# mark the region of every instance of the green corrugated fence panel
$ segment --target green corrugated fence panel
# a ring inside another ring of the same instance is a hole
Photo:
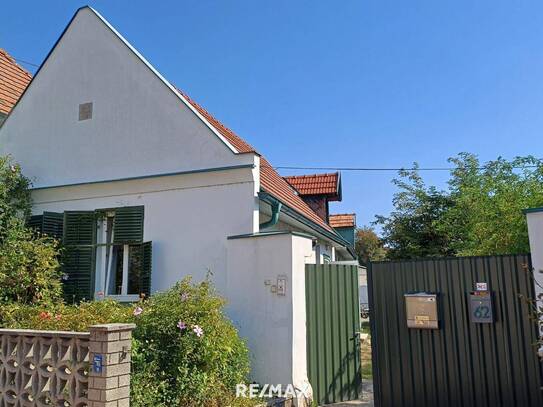
[[[517,406],[530,407],[543,406],[541,365],[536,353],[537,327],[530,319],[527,302],[518,297],[534,298],[534,289],[530,273],[531,264],[529,255],[454,258],[372,263],[368,271],[368,280],[371,314],[375,405],[382,407],[434,407]],[[404,296],[405,292],[434,292],[439,293],[440,330],[407,329]],[[476,324],[470,321],[469,293],[475,290],[475,282],[486,282],[493,295],[495,321],[491,324]]]
[[[306,265],[307,344],[308,350],[308,371],[309,379],[314,391],[314,398],[321,404],[352,400],[359,397],[361,384],[359,345],[358,333],[359,329],[359,307],[358,266],[326,264],[324,265]]]

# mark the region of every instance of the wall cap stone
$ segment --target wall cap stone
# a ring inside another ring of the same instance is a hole
[[[62,331],[41,330],[21,329],[0,329],[0,335],[21,336],[30,336],[53,337],[71,337],[88,338],[91,334],[88,332]]]
[[[99,324],[90,326],[89,329],[97,331],[105,331],[109,332],[114,331],[121,331],[132,330],[136,328],[136,325],[132,323],[114,323],[112,324]]]

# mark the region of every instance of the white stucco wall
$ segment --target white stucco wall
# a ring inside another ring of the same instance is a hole
[[[328,255],[331,261],[337,261],[334,245],[336,243],[330,240],[326,240],[316,235],[315,231],[307,227],[301,227],[298,222],[296,222],[289,218],[284,214],[280,214],[280,219],[277,224],[266,229],[265,231],[290,231],[310,234],[315,236],[316,244],[313,248],[313,258],[312,263],[320,264],[324,264],[324,255]],[[259,222],[263,223],[267,221],[271,218],[268,204],[266,203],[260,202],[260,213]]]
[[[33,213],[39,214],[45,211],[62,212],[68,210],[90,210],[123,206],[145,205],[144,240],[153,242],[153,258],[152,291],[165,290],[186,275],[192,275],[196,281],[204,278],[209,269],[217,286],[223,293],[226,283],[226,236],[253,232],[258,226],[255,222],[255,199],[253,170],[249,168],[232,170],[150,178],[144,179],[35,190],[32,195],[34,200]]]
[[[367,271],[366,267],[359,267],[358,269],[359,291],[359,300],[360,304],[364,304],[365,305],[369,304],[368,290],[367,275]]]
[[[527,213],[527,218],[532,264],[534,271],[534,278],[537,282],[535,285],[536,299],[538,295],[543,293],[543,271],[543,259],[543,210],[538,212],[533,212]]]
[[[22,166],[26,175],[32,178],[36,187],[61,185],[91,181],[115,179],[240,164],[247,159],[236,154],[208,128],[150,68],[88,7],[78,12],[65,34],[30,85],[23,97],[0,129],[0,154],[10,153]],[[78,121],[79,104],[93,102],[93,119]]]
[[[307,385],[305,293],[305,264],[312,255],[312,239],[283,233],[232,239],[228,240],[227,253],[227,295],[229,299],[228,311],[238,326],[240,335],[246,338],[251,351],[252,369],[251,379],[263,384],[292,384],[303,390]],[[287,278],[286,295],[282,296],[272,292],[272,286],[282,274]]]

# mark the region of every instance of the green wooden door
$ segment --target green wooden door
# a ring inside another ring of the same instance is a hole
[[[325,404],[358,399],[360,395],[361,383],[359,334],[360,320],[359,311],[358,266],[325,264],[323,265],[306,265],[306,295],[308,372],[309,380],[312,386],[315,400],[320,404]]]

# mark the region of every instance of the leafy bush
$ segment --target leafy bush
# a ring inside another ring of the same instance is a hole
[[[236,329],[223,314],[224,300],[216,295],[208,281],[193,286],[189,279],[185,279],[167,292],[153,296],[137,310],[142,312],[136,319],[137,327],[134,333],[136,341],[132,356],[134,369],[133,381],[132,406],[224,406],[230,403],[236,384],[245,382],[249,370],[248,353],[245,343],[238,337]]]
[[[190,279],[185,279],[166,292],[157,294],[144,301],[131,305],[123,305],[111,300],[84,302],[78,305],[59,304],[44,306],[17,304],[7,304],[0,306],[0,327],[84,331],[92,324],[119,322],[136,322],[136,328],[133,334],[131,405],[136,407],[183,406],[245,406],[254,405],[250,399],[235,399],[234,394],[236,384],[245,382],[249,370],[248,351],[244,342],[239,337],[235,328],[223,313],[224,300],[217,295],[208,281],[195,285],[191,284]]]
[[[44,306],[28,305],[14,303],[6,304],[0,307],[0,326],[5,327],[23,329],[50,330],[73,331],[87,331],[90,325],[119,322],[133,322],[133,306],[129,305],[124,305],[112,300],[102,300],[104,301],[82,302],[77,305],[67,305],[61,302],[53,305]]]
[[[49,304],[61,300],[61,278],[58,260],[58,246],[56,241],[45,236],[38,236],[25,227],[25,221],[30,213],[31,202],[29,189],[30,181],[22,175],[20,167],[12,163],[9,157],[0,157],[0,303],[16,302],[20,303]]]

